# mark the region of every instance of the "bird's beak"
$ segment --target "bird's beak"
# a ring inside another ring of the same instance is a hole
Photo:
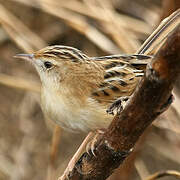
[[[17,58],[23,59],[28,61],[32,61],[33,57],[34,59],[34,54],[18,54],[12,57]]]

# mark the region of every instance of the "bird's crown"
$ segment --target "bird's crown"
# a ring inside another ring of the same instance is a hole
[[[67,46],[64,46],[56,45],[54,46],[49,46],[38,51],[34,53],[35,58],[43,58],[41,57],[48,58],[55,58],[57,61],[58,59],[65,60],[71,60],[73,62],[81,62],[89,58],[87,57],[89,56],[87,56],[79,50],[75,48]]]

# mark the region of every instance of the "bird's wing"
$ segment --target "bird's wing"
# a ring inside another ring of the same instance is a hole
[[[92,60],[100,63],[103,67],[105,72],[103,81],[98,87],[92,94],[93,98],[97,100],[99,102],[103,104],[107,104],[111,103],[116,99],[120,97],[127,96],[131,95],[135,88],[139,80],[144,74],[144,70],[147,64],[152,58],[151,56],[137,55],[115,55],[113,56],[106,56],[102,57],[92,58]]]

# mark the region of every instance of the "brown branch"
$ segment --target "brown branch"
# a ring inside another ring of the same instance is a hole
[[[180,25],[169,35],[169,36],[164,44],[155,56],[150,64],[148,64],[146,72],[144,77],[139,84],[135,92],[120,115],[115,117],[110,125],[104,134],[99,134],[97,142],[95,144],[95,148],[94,152],[96,155],[95,157],[90,151],[89,155],[86,151],[80,158],[72,172],[69,172],[68,176],[69,180],[104,180],[113,173],[113,172],[119,165],[123,163],[124,159],[128,156],[133,149],[136,143],[139,138],[143,133],[148,126],[152,123],[155,118],[168,108],[172,101],[171,91],[172,91],[174,83],[177,78],[177,76],[180,72]]]

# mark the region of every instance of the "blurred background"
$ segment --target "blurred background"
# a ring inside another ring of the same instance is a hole
[[[63,131],[55,126],[51,121],[45,120],[40,107],[40,83],[39,78],[32,66],[23,61],[12,58],[16,53],[29,53],[40,49],[48,45],[55,45],[55,44],[72,46],[81,50],[89,56],[98,56],[125,53],[135,53],[144,41],[164,18],[180,7],[180,0],[65,0],[0,0],[0,180],[39,180],[41,179],[54,180],[61,175],[69,160],[76,150],[85,136],[84,134],[71,134]],[[143,135],[137,145],[135,151],[126,161],[109,179],[112,180],[134,180],[144,179],[149,175],[155,172],[165,170],[180,170],[180,78],[174,91],[175,100],[172,106],[162,115],[156,121]],[[55,134],[53,142],[54,146],[52,148],[52,137],[53,133]],[[166,179],[176,179],[173,177],[163,178]]]

